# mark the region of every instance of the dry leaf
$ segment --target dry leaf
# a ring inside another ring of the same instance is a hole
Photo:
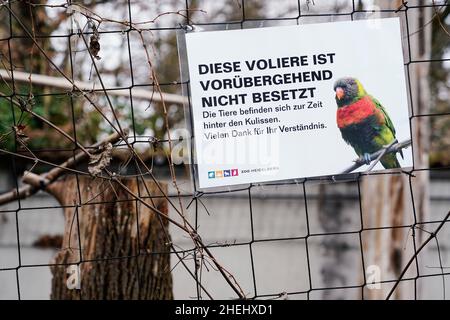
[[[28,135],[26,135],[24,131],[26,127],[27,126],[23,125],[20,124],[16,126],[13,126],[13,131],[14,129],[15,135],[17,140],[25,144],[26,144],[29,139]]]
[[[88,170],[91,175],[96,176],[102,172],[102,170],[110,164],[112,157],[112,148],[113,148],[111,143],[107,143],[102,149],[101,153],[92,155],[89,162],[88,166]]]
[[[89,52],[98,60],[102,59],[101,58],[98,54],[100,50],[99,36],[96,34],[95,34],[90,37]]]

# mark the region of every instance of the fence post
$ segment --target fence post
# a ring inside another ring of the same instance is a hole
[[[428,188],[429,180],[428,171],[416,172],[411,178],[406,175],[386,175],[363,177],[362,182],[362,205],[364,228],[370,227],[399,226],[426,219],[429,205]],[[404,40],[404,48],[407,53],[405,60],[410,82],[412,115],[428,114],[429,106],[428,64],[424,63],[412,63],[408,60],[425,60],[430,58],[431,50],[431,26],[425,27],[425,23],[432,19],[431,8],[423,7],[412,9],[402,6],[403,14],[408,20],[409,33],[408,38]],[[389,280],[396,279],[401,272],[405,264],[414,252],[414,247],[411,241],[412,231],[405,228],[391,228],[387,230],[368,231],[363,238],[363,249],[366,267],[370,265],[377,265],[381,272],[381,280]],[[411,122],[415,169],[428,167],[428,147],[429,143],[428,126],[428,119],[424,117],[412,118]],[[413,298],[418,293],[416,283],[412,281],[403,283],[395,292],[394,298],[398,299]],[[364,297],[368,299],[385,299],[393,283],[382,284],[379,290],[366,290]],[[378,0],[374,3],[384,9],[392,5],[392,1]],[[415,232],[413,239],[419,246],[422,239],[422,232]],[[397,1],[397,6],[401,7],[402,1]],[[410,193],[410,178],[413,194]],[[410,271],[414,274],[413,266]]]

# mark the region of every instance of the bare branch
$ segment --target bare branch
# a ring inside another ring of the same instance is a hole
[[[80,150],[74,157],[67,160],[59,166],[44,174],[38,175],[27,172],[24,173],[23,182],[29,184],[0,195],[0,205],[3,205],[12,201],[26,198],[34,194],[38,191],[45,188],[66,172],[66,169],[74,166],[82,161],[87,159],[88,155]],[[121,139],[118,133],[114,133],[103,140],[92,145],[90,148],[97,148],[108,143],[115,143]]]
[[[374,159],[373,161],[378,162],[381,158],[384,155],[390,153],[396,153],[400,151],[405,148],[409,147],[411,144],[411,139],[398,143],[397,143],[389,145],[385,147],[374,153],[370,154],[370,159]],[[355,160],[354,161],[355,163],[346,169],[339,174],[343,174],[350,173],[362,166],[366,164],[366,158],[365,160],[362,156]],[[370,161],[371,164],[373,162],[371,161]],[[370,168],[371,169],[374,167]]]
[[[415,252],[406,265],[392,288],[388,294],[385,300],[389,300],[399,284],[405,274],[409,268],[411,264],[412,264],[419,254],[431,240],[435,238],[444,225],[446,223],[450,216],[450,210],[445,217],[440,223],[434,232],[430,234],[430,236],[424,242]]]
[[[182,223],[173,220],[153,205],[148,204],[142,197],[131,190],[120,181],[121,176],[102,168],[107,175],[101,177],[109,182],[114,181],[126,192],[136,200],[156,213],[160,222],[165,219],[182,229],[192,240],[201,259],[208,257],[240,299],[244,299],[245,295],[233,275],[222,266],[212,254],[208,247],[204,245],[194,226],[189,222],[184,214],[180,191],[178,187],[173,163],[170,156],[172,149],[168,116],[168,110],[166,102],[175,102],[169,100],[171,96],[163,93],[159,82],[142,34],[143,29],[137,28],[137,24],[132,24],[125,21],[117,21],[105,19],[87,9],[78,11],[89,20],[94,20],[98,22],[112,22],[127,26],[139,32],[151,72],[149,76],[152,80],[155,92],[151,92],[151,100],[157,99],[162,103],[164,121],[168,136],[169,152],[167,158],[173,185],[177,189],[179,209],[163,189],[151,170],[137,153],[133,146],[126,138],[127,133],[124,133],[109,95],[117,91],[105,87],[95,60],[95,55],[89,48],[89,44],[82,30],[79,34],[89,52],[92,64],[100,82],[101,87],[100,91],[104,93],[111,112],[117,125],[110,120],[96,103],[88,94],[93,91],[89,88],[83,88],[82,84],[73,80],[53,61],[44,48],[36,41],[35,36],[10,8],[6,8],[33,42],[33,47],[37,48],[47,61],[64,78],[57,78],[59,82],[64,84],[71,92],[79,91],[82,95],[97,111],[111,127],[115,131],[118,140],[122,139],[136,162],[139,173],[138,178],[143,179],[146,174],[150,176],[159,190],[167,201],[182,218]],[[65,172],[71,170],[66,162],[62,165],[52,170],[45,175],[38,175],[30,173],[26,174],[24,181],[30,183],[25,189],[14,190],[8,194],[15,199],[28,196],[41,188],[51,193],[51,188],[46,187]],[[172,249],[191,276],[193,276],[200,288],[211,298],[209,294],[186,265],[175,249],[167,233],[163,227],[164,236],[170,243]],[[37,80],[50,81],[57,80],[41,75],[35,75],[31,77],[28,73],[25,81],[31,84]],[[91,156],[78,154],[74,158],[81,157],[80,161],[88,157],[93,160]],[[179,11],[166,14],[176,14],[188,18]],[[4,77],[12,79],[12,75],[5,71]],[[18,156],[22,155],[3,150],[3,152]],[[187,99],[183,98],[177,102],[185,104]],[[27,159],[42,162],[36,157]],[[151,200],[150,190],[146,189],[147,193]],[[13,76],[20,75],[17,71]],[[165,14],[160,14],[155,20]],[[133,90],[133,97],[137,96]],[[145,172],[141,172],[141,165]]]
[[[37,85],[50,86],[54,88],[59,88],[75,92],[79,90],[87,92],[91,92],[93,89],[92,83],[79,81],[70,82],[65,77],[57,77],[33,73],[31,76],[31,82]],[[153,99],[153,101],[159,102],[161,101],[161,97],[158,95],[154,97],[153,93],[148,90],[136,88],[132,88],[132,92],[133,98],[137,98],[149,100]],[[162,92],[162,97],[167,103],[182,105],[186,105],[188,101],[186,97],[180,95]],[[30,74],[23,72],[13,70],[14,81],[23,82],[29,82],[29,78]],[[120,96],[129,97],[131,91],[127,89],[116,89],[114,90],[109,90],[108,93],[113,96]],[[9,70],[0,69],[0,77],[8,81],[12,81],[12,76]]]

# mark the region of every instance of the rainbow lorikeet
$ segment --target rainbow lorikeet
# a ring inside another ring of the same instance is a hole
[[[395,129],[386,111],[378,100],[367,93],[359,80],[347,76],[336,81],[334,85],[334,89],[336,94],[335,98],[338,106],[337,113],[337,124],[345,141],[354,148],[357,155],[365,159],[367,164],[374,159],[370,159],[370,155],[396,140],[395,133]],[[401,167],[395,153],[387,153],[379,160],[385,169]],[[400,151],[402,158],[404,156]]]

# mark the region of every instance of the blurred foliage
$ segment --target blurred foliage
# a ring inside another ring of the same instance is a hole
[[[82,98],[72,97],[61,89],[57,89],[36,84],[23,83],[4,80],[0,85],[0,130],[0,147],[10,150],[25,149],[15,140],[14,128],[19,125],[24,126],[23,133],[27,136],[26,147],[33,151],[38,150],[71,149],[75,147],[71,141],[43,122],[12,104],[10,99],[26,101],[29,108],[39,115],[56,125],[84,145],[94,144],[102,133],[108,133],[112,131],[100,114]],[[10,70],[54,76],[61,76],[38,50],[16,19],[9,20],[9,11],[3,6],[0,10],[0,39],[8,39],[0,42],[0,68]],[[51,35],[61,32],[58,28],[68,22],[66,9],[41,6],[35,4],[47,4],[47,0],[35,0],[31,6],[28,1],[11,2],[11,8],[23,24],[36,35],[35,39],[53,61],[59,61],[59,68],[69,75],[72,71],[69,58],[69,46],[57,49]],[[154,32],[146,32],[152,48],[150,54],[162,91],[170,93],[181,94],[181,85],[172,85],[180,80],[179,61],[176,35],[178,30],[174,29],[164,33]],[[165,139],[167,132],[162,103],[137,101],[132,114],[129,99],[121,99],[110,96],[119,119],[126,125],[133,127],[137,135],[150,134],[159,139]],[[226,0],[221,4],[206,0],[189,0],[191,23],[202,22],[219,22],[230,21],[238,23],[243,20],[241,2],[234,0]],[[168,124],[170,128],[182,125],[185,116],[183,107],[167,104]],[[256,0],[247,0],[245,4],[246,17],[258,18],[264,16],[264,3]],[[121,80],[130,76],[130,66],[126,58],[113,70],[109,70],[104,74],[115,77],[118,86]],[[157,16],[159,10],[175,12],[184,8],[184,2],[167,0],[157,3],[158,7],[151,10]],[[102,15],[103,9],[114,1],[85,1],[77,2]],[[74,61],[74,78],[79,79],[87,78],[86,69],[81,66],[78,61]],[[140,50],[134,65],[139,66],[147,65],[140,42],[135,44]],[[168,21],[184,21],[181,15],[172,14],[164,17]],[[47,152],[41,157],[50,158],[60,156],[59,152]],[[98,98],[100,108],[108,106],[103,96]],[[143,1],[132,4],[144,8],[151,5]],[[87,59],[80,62],[89,67],[91,61]],[[153,82],[149,74],[145,82]],[[99,42],[102,46],[102,34]],[[110,12],[103,12],[108,17]],[[152,18],[145,15],[143,19]],[[72,50],[80,49],[74,46]]]
[[[170,85],[174,82],[181,82],[176,31],[172,31],[168,36],[158,36],[154,34],[152,45],[155,50],[155,68],[156,74],[164,92],[181,94],[181,87]],[[237,22],[242,20],[242,9],[240,1],[233,0],[223,1],[223,5],[219,5],[211,1],[191,0],[188,7],[193,10],[189,14],[192,23],[194,24],[200,21],[216,22],[231,21]],[[157,139],[164,139],[166,132],[166,128],[162,117],[163,111],[163,107],[161,103],[152,103],[152,109],[153,113],[146,117],[134,117],[134,123],[136,134],[143,134],[146,129],[150,128]],[[246,15],[255,18],[259,18],[264,16],[264,6],[263,2],[256,0],[246,0]],[[168,123],[171,128],[183,121],[185,116],[183,108],[180,106],[168,106]],[[175,7],[176,3],[171,4]]]
[[[26,112],[22,112],[19,107],[12,103],[11,98],[16,102],[22,100],[34,112],[53,123],[72,136],[74,135],[73,123],[73,115],[77,125],[77,139],[81,142],[87,144],[95,142],[99,132],[100,116],[93,112],[85,112],[82,103],[74,99],[73,104],[74,116],[72,112],[70,95],[64,94],[55,94],[55,89],[34,84],[7,81],[3,81],[0,85],[0,91],[5,97],[0,97],[0,134],[3,138],[0,146],[9,150],[24,149],[25,147],[15,139],[14,126],[20,125],[24,127],[23,131],[27,138],[26,147],[31,150],[44,149],[69,149],[74,148],[73,143],[45,123]],[[0,68],[10,70],[57,76],[58,74],[51,66],[48,61],[38,50],[16,19],[9,19],[7,8],[2,7],[0,12],[2,19],[0,19],[0,35],[5,38],[11,33],[12,38],[8,41],[0,41]],[[31,6],[23,2],[11,3],[11,8],[23,24],[37,35],[51,35],[66,18],[65,14],[61,13],[51,19],[47,15],[46,8],[42,6]],[[56,54],[49,37],[36,37],[39,46],[43,48],[50,59],[54,58]],[[33,1],[34,4],[46,4],[46,0]]]
[[[73,143],[64,137],[54,129],[27,113],[23,113],[18,107],[11,103],[11,97],[16,101],[22,99],[29,102],[28,106],[36,113],[53,123],[70,135],[75,138],[74,123],[76,127],[76,138],[81,144],[88,145],[96,142],[101,133],[110,133],[113,129],[104,125],[104,120],[100,113],[87,105],[85,99],[72,98],[60,89],[42,86],[35,83],[31,86],[26,83],[3,81],[0,85],[0,92],[4,97],[0,97],[0,147],[13,151],[21,148],[21,144],[16,141],[13,127],[19,125],[25,126],[24,133],[28,136],[27,147],[32,150],[45,149],[74,149]],[[12,38],[8,41],[0,41],[0,68],[3,69],[55,76],[61,76],[38,50],[15,18],[9,19],[8,9],[3,6],[0,10],[0,39]],[[28,30],[33,30],[38,35],[50,36],[55,33],[60,25],[66,23],[67,17],[66,10],[61,10],[55,16],[53,7],[35,6],[30,6],[26,1],[11,3],[11,8]],[[140,135],[150,128],[158,138],[163,138],[166,131],[162,121],[162,105],[153,103],[146,115],[133,115],[129,110],[130,101],[119,101],[111,96],[114,106],[121,119],[130,124],[134,122],[136,134]],[[175,36],[168,39],[158,38],[154,45],[155,49],[168,44],[170,47],[169,54],[162,56],[158,70],[159,81],[164,82],[178,73],[178,60]],[[66,74],[70,75],[72,70],[69,61],[69,47],[57,53],[50,37],[35,37],[36,40],[45,51],[49,58],[55,61],[55,57],[63,58],[59,66]],[[126,61],[112,72],[116,78],[120,72],[130,75]],[[91,9],[108,1],[81,1],[82,4]],[[81,78],[83,70],[82,65],[76,65],[73,70],[75,78]],[[183,116],[182,112],[169,121],[171,125],[179,121]],[[33,1],[34,4],[47,4],[46,0]],[[46,153],[46,157],[58,156],[58,153]],[[171,86],[167,86],[168,91],[177,92]],[[99,105],[107,105],[103,98]]]
[[[430,149],[430,167],[450,166],[450,116],[441,115],[430,117],[431,126]],[[449,62],[439,61],[430,64],[430,69],[431,107],[431,113],[450,113],[450,87],[449,70],[450,72]],[[450,11],[450,7],[446,6],[439,14],[439,18],[435,17],[432,24],[432,60],[437,60],[446,58],[448,59],[450,55],[450,35],[448,34],[450,27],[448,20]]]
[[[110,132],[111,128],[104,125],[104,120],[98,112],[91,108],[87,108],[84,99],[73,98],[65,94],[56,95],[54,88],[17,82],[14,84],[3,81],[0,85],[0,92],[7,97],[0,97],[0,143],[2,148],[14,150],[20,146],[15,142],[14,127],[20,124],[25,126],[24,132],[29,138],[26,146],[32,149],[72,149],[75,145],[55,130],[36,118],[23,112],[11,103],[10,96],[20,97],[30,105],[33,111],[55,124],[72,136],[75,136],[73,123],[76,123],[76,139],[84,145],[95,143],[101,133]],[[0,68],[48,75],[59,76],[33,44],[17,21],[9,18],[8,10],[3,6],[0,10],[0,43]],[[164,92],[181,94],[181,85],[171,85],[175,82],[180,82],[179,73],[179,61],[176,34],[175,29],[165,34],[152,33],[151,44],[156,74]],[[113,103],[120,117],[129,125],[133,125],[137,135],[151,134],[160,139],[164,139],[167,131],[163,114],[163,104],[154,102],[148,102],[148,108],[143,112],[131,114],[129,101],[113,99]],[[11,2],[11,8],[24,24],[39,35],[52,35],[67,18],[65,9],[49,16],[49,10],[56,9],[27,5],[27,1]],[[206,0],[189,0],[189,7],[194,10],[189,13],[192,23],[229,21],[238,24],[244,20],[241,1],[233,0],[224,0],[222,5]],[[450,116],[437,116],[431,118],[431,127],[430,166],[450,166]],[[432,113],[444,113],[450,111],[450,83],[448,62],[431,62],[430,69]],[[450,29],[447,19],[450,9],[447,5],[439,14],[440,21],[435,17],[432,24],[432,59],[437,60],[448,57],[450,48],[450,36],[442,28]],[[50,37],[37,37],[37,41],[50,58],[63,57],[60,67],[69,75],[71,71],[68,61],[69,48],[59,52],[55,50]],[[245,5],[245,18],[259,19],[265,16],[266,2],[255,0],[246,0]],[[169,127],[178,126],[184,119],[184,111],[181,106],[167,105]],[[129,75],[130,70],[127,61],[123,61],[113,73],[117,79],[121,75]],[[172,8],[174,12],[185,7],[177,1],[165,1],[164,11]],[[91,9],[98,8],[109,1],[79,1]],[[33,4],[45,4],[48,0],[35,0]],[[148,63],[142,58],[134,64],[143,65]],[[161,3],[156,3],[162,8]]]

